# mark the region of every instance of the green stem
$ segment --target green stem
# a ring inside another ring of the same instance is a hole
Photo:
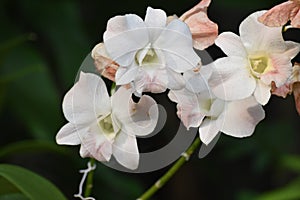
[[[93,170],[89,172],[87,176],[87,179],[85,187],[84,196],[85,197],[89,197],[91,193],[93,186],[93,180],[94,170]],[[89,161],[92,167],[93,166],[95,165],[95,159],[91,158],[90,157],[90,161]]]
[[[137,200],[146,200],[153,196],[156,192],[166,184],[181,167],[183,164],[187,162],[189,158],[200,145],[201,144],[199,136],[198,138],[197,136],[195,140],[192,144],[182,155],[176,162],[160,179],[156,181],[156,183],[149,188],[145,193],[140,196]]]

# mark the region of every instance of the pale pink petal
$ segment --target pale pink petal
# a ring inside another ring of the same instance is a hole
[[[262,74],[260,77],[262,82],[263,82],[267,85],[271,85],[271,82],[274,81],[277,87],[279,87],[285,83],[291,75],[292,71],[292,65],[290,57],[289,57],[284,54],[272,54],[269,56],[270,60],[270,64],[272,67]]]
[[[209,0],[202,0],[194,7],[188,11],[183,14],[180,18],[183,21],[188,25],[191,31],[194,45],[195,48],[198,49],[202,50],[213,44],[218,34],[218,28],[217,24],[213,22],[208,18],[207,13],[207,8],[209,5],[211,1]]]
[[[296,28],[300,28],[300,3],[298,3],[298,7],[297,8],[293,8],[295,9],[292,11],[291,21],[291,25]],[[296,13],[295,15],[292,13]]]
[[[139,163],[139,153],[137,143],[135,136],[129,135],[121,131],[115,139],[114,143],[113,144],[113,154],[116,159],[120,164],[129,169],[133,170],[137,168]]]
[[[94,64],[97,70],[101,75],[110,80],[115,81],[115,75],[119,65],[111,59],[109,57],[105,49],[105,47],[103,43],[98,43],[93,49],[91,55],[94,60]]]
[[[180,19],[184,21],[185,20],[195,14],[196,14],[201,11],[205,11],[205,12],[207,11],[207,7],[210,5],[211,1],[212,0],[203,0],[201,1],[195,6],[191,9],[184,13],[180,18]]]
[[[291,88],[289,83],[285,83],[285,84],[277,88],[275,83],[273,81],[272,83],[272,87],[271,91],[273,95],[279,96],[285,98],[287,98],[285,97],[289,94],[291,94],[292,90],[292,88]]]
[[[141,49],[147,45],[149,41],[148,31],[143,20],[136,15],[129,14],[124,16],[118,16],[111,18],[108,22],[106,31],[104,34],[104,42],[106,50],[110,56],[111,59],[122,66],[127,66],[134,62],[134,58],[137,51]]]
[[[129,107],[130,105],[128,116],[122,120],[123,125],[122,127],[122,131],[128,135],[145,136],[149,134],[153,131],[156,126],[158,118],[158,108],[157,104],[153,98],[147,95],[143,95],[140,99],[138,103],[133,103],[135,102],[131,101]]]
[[[300,116],[300,82],[297,82],[293,84],[293,93],[295,101],[297,111]]]
[[[295,63],[293,67],[292,73],[291,75],[285,84],[279,87],[276,86],[275,82],[272,82],[272,94],[286,98],[287,95],[292,93],[293,91],[293,87],[294,83],[300,82],[300,65],[297,63]]]
[[[248,60],[238,57],[224,57],[226,58],[221,58],[217,60],[213,63],[212,67],[214,67],[214,71],[209,80],[209,84],[211,87],[213,93],[219,98],[225,100],[237,100],[242,99],[248,97],[253,94],[254,90],[256,86],[256,82],[254,78],[249,74],[248,65]]]
[[[247,53],[241,40],[240,37],[235,34],[231,32],[222,32],[217,38],[215,42],[216,45],[221,48],[224,53],[228,56],[232,56],[247,57]]]
[[[192,47],[192,40],[190,30],[186,24],[179,20],[175,19],[176,20],[171,21],[163,31],[153,45],[153,49],[159,49],[165,56],[165,63],[167,63],[169,68],[173,70],[178,73],[181,73],[193,68],[201,61],[198,55],[197,55]]]
[[[226,134],[235,137],[246,137],[252,135],[257,124],[263,119],[264,119],[265,115],[264,111],[261,105],[259,105],[253,97],[250,97],[245,99],[237,101],[228,102],[225,109],[224,113],[224,115],[225,113],[223,127],[222,125],[221,131]]]
[[[254,96],[257,102],[261,104],[262,105],[266,105],[268,102],[271,96],[271,86],[269,85],[264,84],[262,81],[257,80],[257,82],[256,87],[254,92]]]
[[[137,93],[142,94],[142,92],[160,93],[165,91],[167,89],[168,79],[165,69],[159,69],[161,68],[153,69],[154,68],[150,69],[149,67],[149,70],[141,70],[136,77],[134,83],[136,85],[134,85],[137,92]]]
[[[82,137],[81,149],[80,153],[82,157],[92,157],[99,161],[109,161],[112,154],[112,143],[113,141],[103,133],[102,133],[100,128],[99,128],[97,123],[95,123],[90,126],[90,128],[86,134]]]
[[[288,1],[283,3],[282,3],[274,7],[260,17],[259,16],[259,21],[268,26],[275,27],[282,26],[286,24],[290,18],[290,14],[295,7],[297,5],[292,1]]]
[[[223,122],[223,117],[221,117],[217,119],[212,119],[208,118],[204,119],[202,123],[199,128],[199,132],[200,138],[203,143],[207,145],[217,136],[222,126]]]
[[[102,72],[102,73],[98,70],[101,74],[101,75],[110,80],[114,82],[115,82],[115,75],[117,70],[119,66],[117,63],[114,62],[110,63],[111,64],[105,66],[105,68]],[[97,64],[95,64],[97,69],[98,69]]]
[[[199,107],[199,105],[197,95],[185,89],[181,89],[183,90],[171,90],[168,94],[169,99],[172,101],[177,103],[177,114],[186,128],[188,129],[191,127],[198,127],[201,123],[204,117],[205,117],[205,113],[201,113]]]
[[[68,123],[62,127],[59,131],[56,136],[56,140],[57,144],[64,145],[77,145],[81,143],[81,138],[83,134],[87,131],[88,127],[81,127],[71,123]]]
[[[255,54],[260,51],[264,52],[265,51],[269,52],[270,53],[281,53],[286,50],[286,46],[284,44],[284,40],[282,36],[282,32],[281,27],[270,27],[266,26],[258,21],[257,18],[266,12],[264,11],[260,11],[253,13],[249,16],[240,24],[239,29],[241,40],[243,43],[249,55],[250,54]]]
[[[105,114],[110,111],[110,102],[105,83],[100,77],[94,74],[81,72],[79,80],[67,93],[64,98],[63,103],[63,111],[65,116],[68,121],[74,124],[88,124],[96,120],[99,115]]]

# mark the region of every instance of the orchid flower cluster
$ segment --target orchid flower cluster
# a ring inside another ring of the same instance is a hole
[[[299,0],[288,1],[268,11],[259,11],[252,14],[242,21],[239,27],[239,36],[231,32],[224,32],[218,35],[218,26],[207,17],[207,9],[211,0],[202,0],[199,4],[179,17],[175,15],[169,16],[162,10],[148,7],[144,19],[134,14],[113,17],[108,21],[106,30],[103,36],[103,42],[95,46],[91,54],[98,72],[104,77],[114,82],[117,86],[110,96],[104,82],[100,76],[92,73],[80,72],[80,78],[65,96],[63,102],[63,111],[68,123],[60,129],[56,137],[57,144],[74,145],[81,144],[80,153],[81,157],[91,157],[102,162],[110,161],[113,156],[118,163],[131,170],[138,168],[139,164],[139,152],[136,138],[150,134],[155,128],[159,117],[158,106],[152,97],[144,94],[145,92],[156,93],[168,92],[169,99],[177,104],[177,115],[187,129],[192,127],[198,128],[201,141],[206,145],[210,144],[219,132],[238,138],[249,136],[253,133],[256,126],[265,116],[263,106],[269,102],[272,94],[284,97],[288,94],[294,93],[297,109],[300,114],[300,65],[296,63],[293,66],[292,59],[300,52],[300,44],[292,41],[284,41],[282,34],[282,28],[290,19],[292,28],[300,28],[300,4]],[[197,55],[197,50],[204,50],[213,44],[217,45],[227,56],[216,60],[206,65],[201,65],[201,58]],[[132,100],[132,94],[140,98],[137,103]]]

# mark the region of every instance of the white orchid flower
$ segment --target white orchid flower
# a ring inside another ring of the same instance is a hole
[[[257,21],[258,17],[265,13],[265,11],[260,11],[252,14],[245,19],[239,26],[240,37],[231,32],[225,32],[219,35],[215,42],[215,44],[221,48],[228,57],[217,59],[214,64],[215,70],[210,80],[213,93],[219,98],[226,100],[237,100],[246,98],[253,95],[260,104],[264,105],[269,101],[271,94],[271,83],[274,82],[278,88],[279,87],[284,84],[291,75],[292,67],[291,59],[297,55],[300,49],[300,45],[297,43],[289,41],[284,41],[282,36],[281,27],[268,27]],[[219,84],[221,80],[222,84]]]
[[[69,122],[59,130],[56,138],[57,144],[73,145],[77,145],[81,144],[80,155],[83,157],[92,157],[100,161],[109,161],[112,155],[122,165],[130,169],[137,169],[139,161],[139,153],[136,138],[136,136],[143,136],[151,133],[154,129],[156,125],[158,117],[158,110],[156,102],[149,96],[143,94],[138,103],[134,103],[131,98],[131,91],[121,86],[110,98],[109,96],[104,81],[98,76],[94,74],[86,73],[81,72],[79,80],[68,92],[65,96],[63,102],[63,111],[66,118]]]
[[[218,132],[222,132],[227,135],[240,138],[252,135],[256,126],[265,116],[262,106],[257,103],[253,96],[242,100],[226,101],[220,99],[213,95],[208,86],[208,80],[212,72],[211,69],[211,65],[206,66],[202,66],[199,72],[190,71],[184,74],[185,79],[187,80],[186,87],[181,90],[171,90],[168,95],[171,100],[177,103],[178,115],[182,122],[187,128],[194,127],[199,127],[199,134],[202,142],[207,145],[217,136]]]
[[[118,16],[111,18],[108,22],[106,31],[104,34],[104,43],[106,51],[110,59],[120,65],[117,70],[115,78],[117,85],[124,85],[130,83],[138,94],[146,91],[156,93],[164,92],[166,88],[179,89],[184,87],[184,80],[181,74],[186,71],[195,67],[199,64],[200,59],[193,49],[193,40],[188,26],[179,19],[175,19],[168,23],[166,13],[162,10],[148,7],[146,15],[144,20],[138,16],[133,14],[129,14],[122,16]]]

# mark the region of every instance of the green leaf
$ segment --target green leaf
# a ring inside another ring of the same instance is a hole
[[[41,57],[41,55],[31,46],[25,44],[11,51],[11,52],[3,64],[3,74],[7,74],[3,78],[3,83],[7,83],[9,82],[6,95],[10,101],[8,102],[11,112],[22,121],[34,138],[40,139],[53,140],[54,136],[60,127],[62,120],[62,115],[60,102],[62,97],[58,93],[58,91],[45,62]],[[17,60],[14,55],[19,55]],[[21,59],[23,63],[19,63]]]
[[[1,177],[0,178],[0,196],[3,195],[10,193],[19,193],[21,192],[17,189],[19,188],[17,188],[7,180],[5,178]]]
[[[28,198],[22,194],[18,193],[12,193],[14,194],[10,194],[2,195],[0,196],[0,200],[28,200]]]
[[[28,199],[33,200],[66,200],[65,196],[50,182],[44,178],[24,168],[12,165],[4,164],[0,164],[0,175],[12,184],[22,192]]]

